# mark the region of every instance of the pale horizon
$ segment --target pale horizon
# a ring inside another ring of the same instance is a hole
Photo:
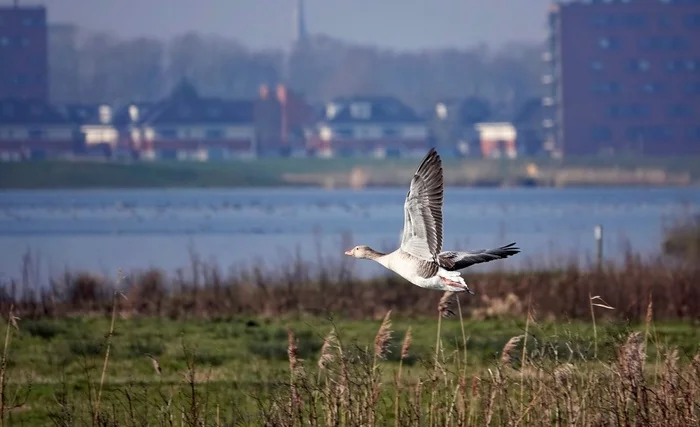
[[[510,43],[543,41],[546,36],[546,12],[551,0],[492,0],[488,2],[477,0],[415,0],[410,3],[398,0],[306,0],[306,26],[309,34],[323,34],[350,42],[399,50],[418,50],[434,48],[462,48],[482,44],[497,48]],[[47,7],[49,23],[69,23],[90,31],[102,31],[121,38],[146,37],[164,39],[190,32],[235,39],[252,49],[285,49],[293,42],[295,31],[295,16],[296,0],[105,0],[35,0],[19,2],[28,5],[40,4]],[[1,0],[0,4],[12,5],[12,0]]]

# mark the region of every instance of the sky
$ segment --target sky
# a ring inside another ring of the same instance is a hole
[[[402,50],[416,50],[435,47],[466,47],[484,42],[495,47],[514,41],[542,41],[545,36],[546,10],[552,0],[306,0],[306,25],[309,33],[322,33],[349,41]],[[165,38],[191,31],[234,38],[254,49],[288,47],[294,38],[296,0],[19,0],[26,4],[42,4],[47,6],[49,22],[73,23],[90,30],[102,30],[121,37],[147,36]],[[11,4],[12,0],[0,0],[0,4]]]

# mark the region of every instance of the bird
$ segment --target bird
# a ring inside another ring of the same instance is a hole
[[[399,247],[391,253],[383,253],[364,245],[359,245],[345,251],[345,255],[360,259],[372,260],[397,274],[413,284],[422,288],[445,291],[474,293],[462,277],[459,271],[472,265],[509,257],[521,252],[514,242],[498,248],[467,251],[442,251],[443,239],[443,216],[442,209],[444,196],[443,183],[443,171],[441,159],[435,148],[431,148],[425,156],[414,174],[404,204],[404,224]]]

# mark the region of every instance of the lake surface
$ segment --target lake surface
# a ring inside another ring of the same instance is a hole
[[[307,189],[233,189],[0,191],[0,280],[21,279],[24,255],[30,252],[33,259],[32,280],[37,281],[64,271],[82,269],[115,276],[118,271],[154,267],[170,271],[190,266],[192,252],[205,261],[217,263],[225,272],[231,267],[249,266],[261,259],[270,266],[290,261],[296,251],[305,259],[317,264],[319,251],[326,260],[341,260],[343,251],[355,244],[367,244],[379,249],[393,249],[398,243],[403,223],[403,205],[406,189],[393,188],[358,191]],[[508,260],[483,264],[478,268],[509,268],[551,262],[571,255],[582,259],[595,253],[593,228],[597,223],[604,226],[605,257],[618,258],[627,241],[635,251],[651,255],[658,250],[663,224],[681,215],[700,211],[700,190],[689,188],[638,189],[480,189],[446,188],[444,209],[445,249],[495,247],[515,240],[524,252]],[[385,270],[367,261],[349,260],[358,275],[382,274]]]

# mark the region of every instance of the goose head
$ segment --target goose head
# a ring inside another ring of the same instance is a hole
[[[373,259],[380,255],[378,252],[365,245],[359,245],[349,250],[345,251],[345,255],[346,255],[361,259]]]

